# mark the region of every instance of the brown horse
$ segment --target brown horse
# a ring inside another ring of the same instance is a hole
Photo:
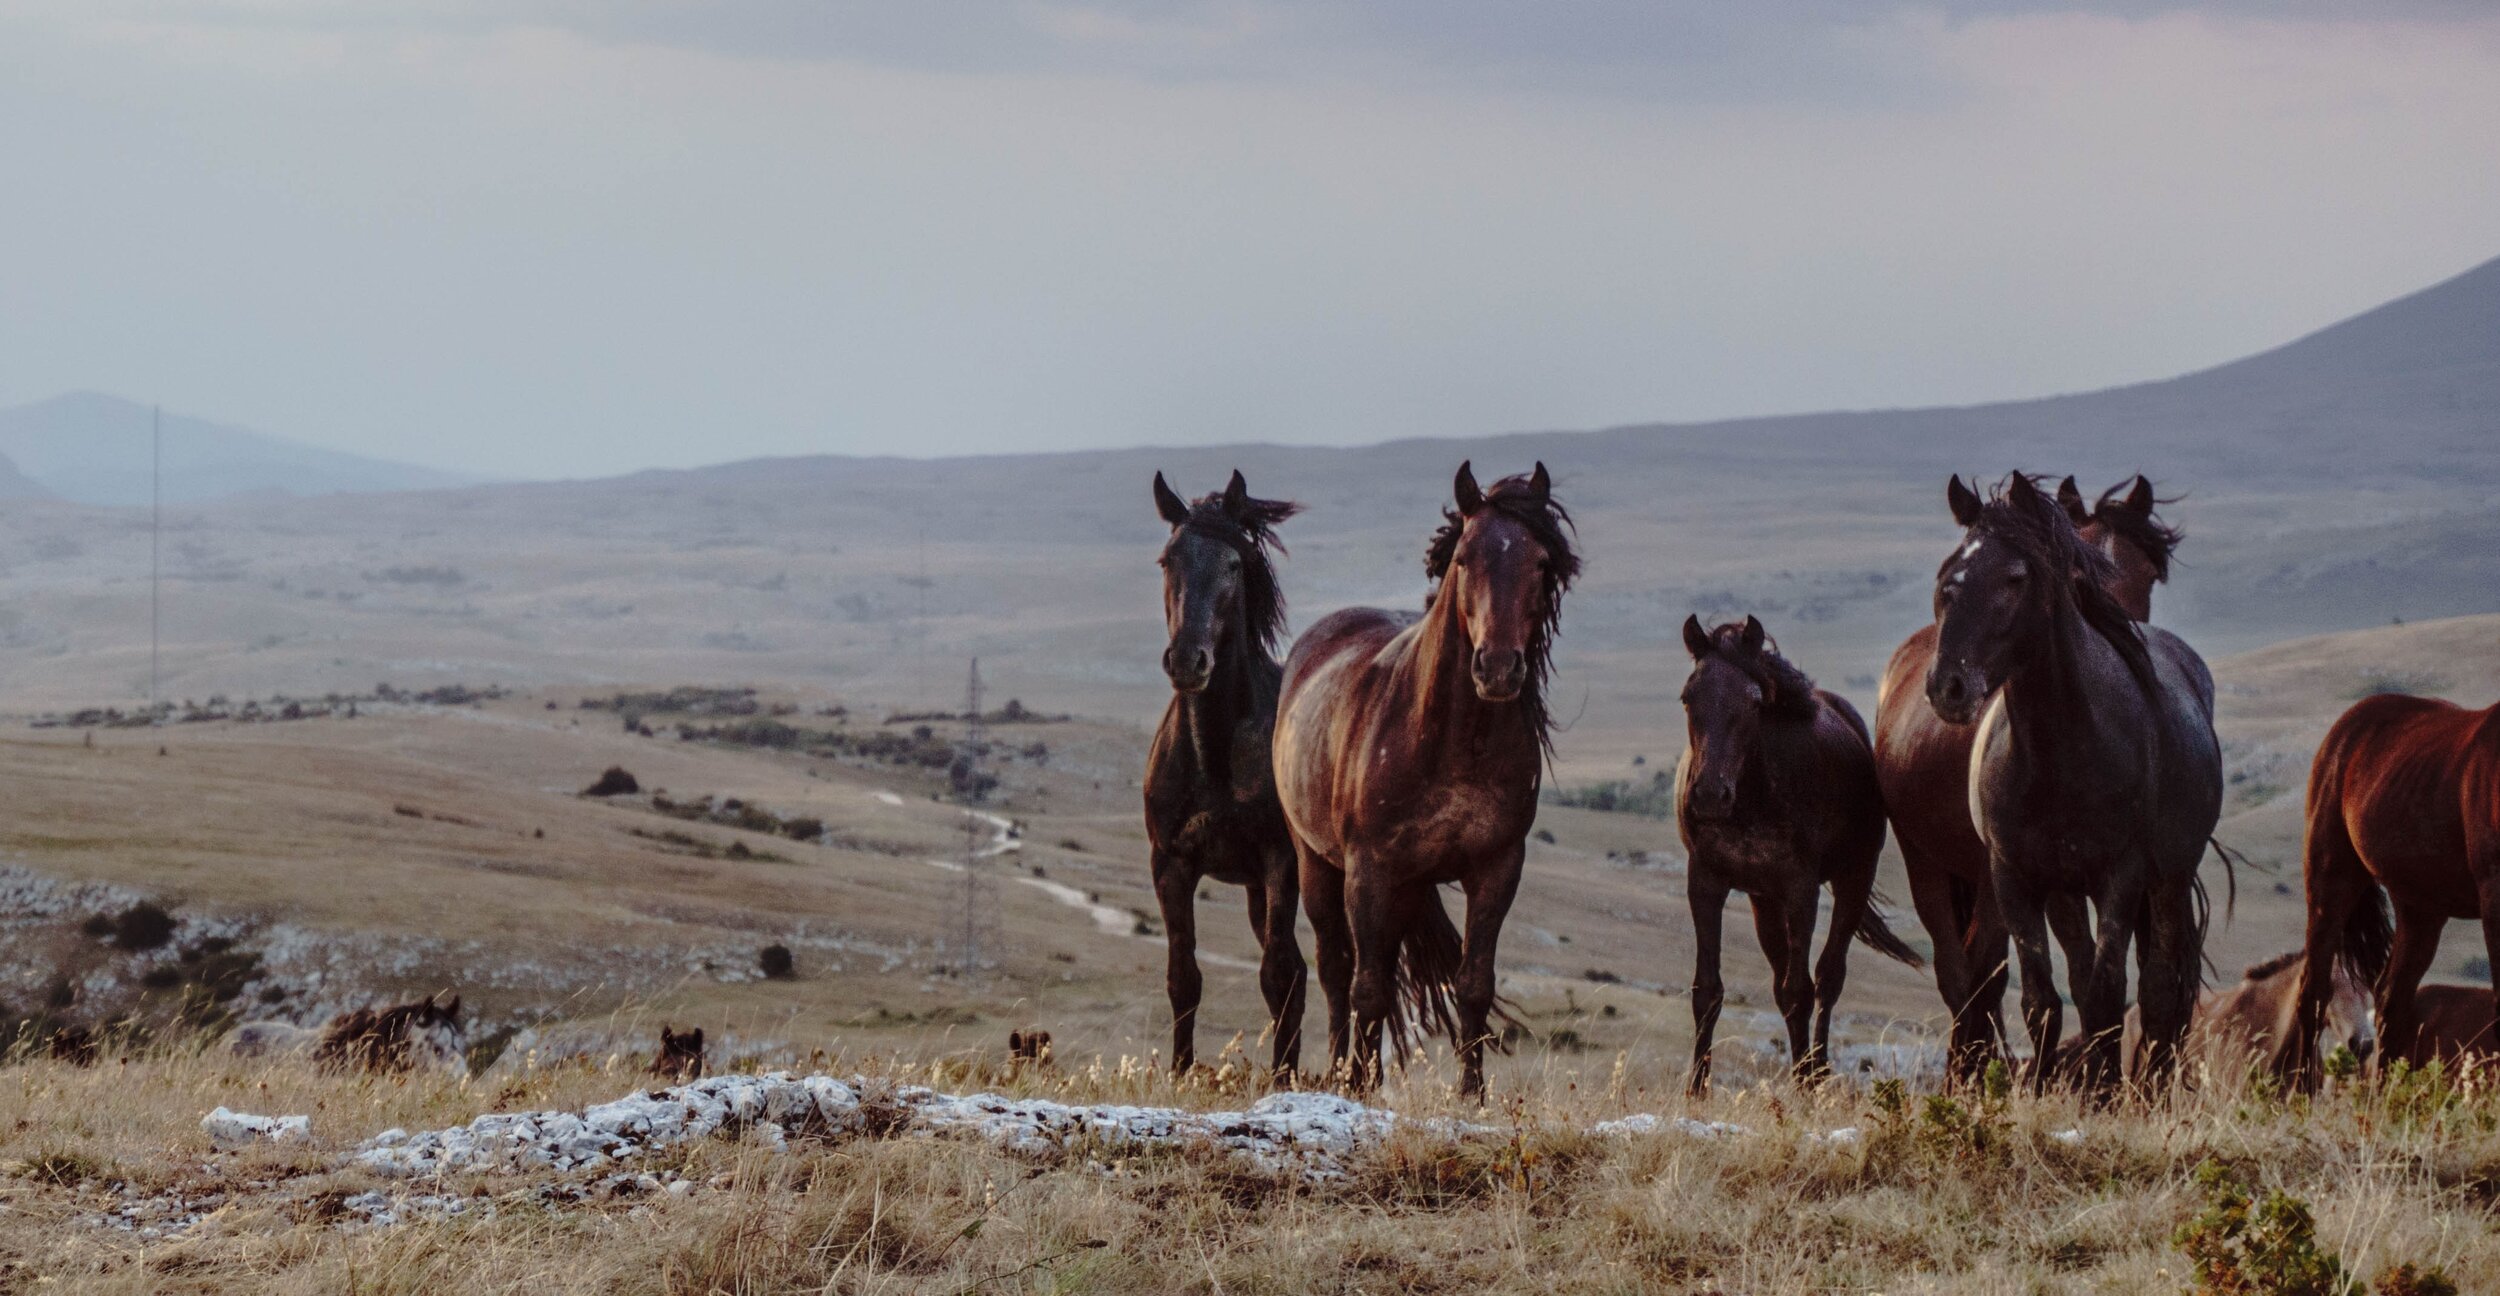
[[[2449,918],[2480,919],[2491,958],[2500,962],[2500,705],[2472,712],[2444,701],[2383,693],[2354,703],[2331,727],[2313,759],[2308,786],[2304,873],[2308,912],[2301,1013],[2295,1038],[2285,1040],[2276,1065],[2288,1079],[2304,1086],[2315,1082],[2310,1049],[2338,959],[2376,986],[2381,1057],[2423,1061],[2427,1055],[2417,1034],[2416,992]]]
[[[1879,691],[1875,731],[1877,770],[1895,839],[1901,849],[1914,905],[1932,940],[1939,993],[1952,1016],[1951,1055],[1954,1074],[1968,1076],[2005,1051],[2001,1009],[2007,978],[2009,934],[1997,912],[1988,874],[1987,853],[1970,816],[1969,769],[1974,726],[1947,724],[1926,701],[1923,688],[1935,655],[1936,629],[1932,622],[1914,632],[1891,657]],[[2071,476],[2059,485],[2058,500],[2085,543],[2109,559],[2114,569],[2104,588],[2132,620],[2148,620],[2153,584],[2165,581],[2183,533],[2159,520],[2152,484],[2140,476],[2106,492],[2088,509]],[[2051,906],[2050,921],[2071,962],[2089,957],[2088,917],[2076,901],[2061,897]]]
[[[2237,1081],[2270,1064],[2280,1043],[2294,1026],[2303,952],[2296,949],[2247,967],[2238,983],[2202,994],[2180,1053],[2182,1063],[2209,1076]],[[2368,988],[2338,967],[2335,987],[2327,1008],[2327,1032],[2319,1044],[2322,1052],[2335,1046],[2349,1048],[2360,1061],[2369,1061],[2375,1050],[2375,1024]],[[2132,1007],[2127,1014],[2124,1041],[2131,1074],[2141,1074],[2141,1013]],[[2060,1063],[2069,1077],[2078,1073],[2083,1053],[2080,1039],[2061,1044]],[[2424,987],[2423,1003],[2427,1021],[2432,990],[2463,990],[2459,987]],[[2474,995],[2487,1013],[2489,995]]]
[[[1847,974],[1847,949],[1853,938],[1914,968],[1925,964],[1893,934],[1871,902],[1875,872],[1885,836],[1885,817],[1866,725],[1848,701],[1823,690],[1779,653],[1756,618],[1706,631],[1696,617],[1687,617],[1682,636],[1695,664],[1680,697],[1687,714],[1688,743],[1677,773],[1678,825],[1690,863],[1688,893],[1696,936],[1696,966],[1692,991],[1696,1036],[1688,1091],[1706,1092],[1714,1031],[1724,997],[1720,971],[1722,914],[1731,889],[1751,898],[1757,934],[1774,974],[1774,997],[1787,1026],[1794,1074],[1804,1081],[1827,1071],[1830,1020]],[[1820,959],[1809,972],[1808,961],[1821,892],[1828,885],[1833,897],[1832,919]]]
[[[2084,1087],[2104,1094],[2119,1081],[2130,947],[2139,941],[2146,1078],[2166,1077],[2196,1002],[2207,913],[2197,872],[2219,813],[2223,787],[2219,746],[2212,725],[2214,688],[2202,659],[2177,635],[2130,620],[2105,587],[2116,573],[2106,555],[2085,543],[2066,512],[2024,474],[2016,473],[1986,502],[1954,478],[1946,494],[1966,540],[1938,569],[1936,657],[1925,684],[1928,701],[1947,722],[1976,721],[1968,783],[1972,819],[1987,847],[1993,894],[2020,958],[2024,1011],[2036,1058],[2055,1058],[2063,1013],[2048,945],[2048,915],[2061,900],[2075,913],[2089,899],[2096,924],[2090,958],[2070,962],[2069,975],[2085,1034]],[[2034,1068],[2034,1086],[2044,1088],[2054,1067]]]
[[[706,1070],[705,1031],[699,1027],[683,1033],[676,1032],[672,1026],[664,1024],[661,1037],[661,1048],[648,1069],[651,1075],[683,1082],[702,1078]]]
[[[1271,1067],[1280,1080],[1298,1069],[1307,971],[1298,943],[1296,857],[1276,795],[1270,751],[1281,671],[1272,650],[1284,621],[1284,601],[1270,557],[1274,526],[1296,514],[1298,505],[1249,497],[1244,477],[1236,470],[1224,491],[1186,504],[1157,473],[1152,484],[1157,510],[1172,530],[1160,556],[1169,639],[1162,662],[1175,691],[1150,748],[1143,787],[1152,876],[1167,935],[1167,992],[1173,1015],[1171,1074],[1185,1077],[1195,1065],[1194,1028],[1203,987],[1196,957],[1196,897],[1203,878],[1243,886],[1251,925],[1262,947],[1259,982],[1271,1017]]]
[[[1329,1007],[1331,1058],[1359,1088],[1378,1081],[1383,1030],[1404,1057],[1409,1012],[1450,1036],[1460,1053],[1463,1093],[1481,1096],[1499,931],[1518,887],[1551,735],[1545,692],[1562,597],[1579,570],[1565,510],[1551,496],[1549,474],[1540,462],[1532,474],[1505,478],[1485,492],[1464,463],[1455,476],[1455,505],[1429,547],[1425,567],[1436,585],[1422,616],[1353,608],[1323,618],[1300,638],[1288,659],[1274,745],[1277,785],[1298,854],[1306,909],[1316,932],[1320,977]],[[1467,897],[1463,942],[1452,925],[1436,888],[1457,883]]]
[[[422,999],[380,1009],[361,1008],[340,1015],[329,1023],[312,1053],[315,1061],[323,1070],[398,1073],[422,1067],[451,1071],[466,1071],[466,1030],[460,1021],[461,997],[438,1003],[434,994]]]
[[[2424,984],[2417,987],[2414,1004],[2417,1031],[2415,1053],[2422,1061],[2437,1060],[2452,1072],[2464,1065],[2487,1066],[2500,1058],[2500,1027],[2494,1023],[2494,994],[2490,988],[2448,984]]]

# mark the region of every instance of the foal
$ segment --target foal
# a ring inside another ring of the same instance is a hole
[[[1885,817],[1866,725],[1848,701],[1819,689],[1768,642],[1759,620],[1707,629],[1688,616],[1682,635],[1695,664],[1682,692],[1689,738],[1677,775],[1679,829],[1690,861],[1688,891],[1696,937],[1696,966],[1691,999],[1697,1033],[1688,1090],[1697,1095],[1707,1090],[1714,1030],[1723,1003],[1720,938],[1723,909],[1731,889],[1750,896],[1759,941],[1773,968],[1775,999],[1787,1026],[1794,1074],[1803,1081],[1826,1072],[1831,1015],[1846,978],[1848,945],[1853,937],[1913,968],[1924,962],[1893,934],[1870,902],[1878,856],[1885,840]],[[1822,954],[1810,973],[1808,959],[1821,891],[1830,886],[1834,911]]]

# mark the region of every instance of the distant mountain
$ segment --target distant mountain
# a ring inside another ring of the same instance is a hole
[[[195,502],[265,491],[296,495],[413,490],[472,484],[476,478],[319,448],[169,412],[163,417],[164,497],[169,502]],[[97,393],[75,393],[0,411],[0,454],[15,462],[18,472],[52,494],[81,503],[111,506],[146,505],[151,497],[150,410],[144,405]],[[0,478],[0,498],[7,498],[8,482]]]
[[[23,474],[16,465],[4,456],[0,456],[0,502],[53,498],[53,492]]]

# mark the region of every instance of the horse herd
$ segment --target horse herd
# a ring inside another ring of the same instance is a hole
[[[1720,1004],[1720,925],[1729,892],[1748,895],[1798,1077],[1822,1076],[1852,940],[1921,967],[1872,902],[1875,865],[1888,831],[1900,847],[1951,1025],[1949,1068],[1960,1079],[2009,1059],[2001,1012],[2010,966],[2018,966],[2035,1090],[2062,1079],[2098,1097],[2165,1080],[2188,1045],[2269,1064],[2294,1083],[2315,1082],[2321,1032],[2386,1058],[2458,1057],[2493,1040],[2492,994],[2418,985],[2447,917],[2480,917],[2500,965],[2500,713],[2398,695],[2364,699],[2332,729],[2313,766],[2305,863],[2309,918],[2304,948],[2258,966],[2227,993],[2202,993],[2208,903],[2198,877],[2224,798],[2212,675],[2191,647],[2148,617],[2180,539],[2141,476],[2088,503],[2075,485],[2014,473],[1985,496],[1954,477],[1946,501],[1964,535],[1937,569],[1932,621],[1899,647],[1884,674],[1874,727],[1785,658],[1759,620],[1684,627],[1686,748],[1675,783],[1696,948],[1691,1090],[1706,1089]],[[1165,923],[1174,1073],[1194,1067],[1196,896],[1204,878],[1241,885],[1257,938],[1275,1077],[1298,1075],[1307,972],[1296,934],[1297,906],[1314,929],[1332,1075],[1363,1089],[1422,1032],[1446,1036],[1458,1052],[1462,1093],[1483,1094],[1483,1050],[1498,1046],[1495,948],[1521,879],[1554,724],[1545,704],[1562,601],[1580,570],[1575,531],[1544,466],[1482,487],[1464,462],[1424,559],[1430,590],[1421,613],[1349,608],[1318,620],[1277,660],[1284,619],[1277,532],[1299,506],[1253,497],[1237,470],[1223,490],[1189,501],[1155,475],[1172,697],[1154,738],[1143,788],[1153,881]],[[2064,1047],[2051,941],[2064,952],[2082,1037]],[[1825,888],[1832,917],[1819,959],[1808,956]],[[1465,901],[1455,922],[1441,896],[1453,884]]]

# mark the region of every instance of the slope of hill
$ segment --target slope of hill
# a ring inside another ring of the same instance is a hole
[[[475,478],[313,447],[184,415],[168,414],[163,420],[165,498],[170,502],[195,502],[229,496],[273,491],[296,495],[431,489],[466,484]],[[81,392],[0,411],[0,450],[51,493],[81,503],[104,506],[141,506],[151,500],[150,413],[148,407],[107,395]]]
[[[4,455],[0,455],[0,500],[8,502],[49,499],[53,497],[52,492],[23,473],[14,462]]]

